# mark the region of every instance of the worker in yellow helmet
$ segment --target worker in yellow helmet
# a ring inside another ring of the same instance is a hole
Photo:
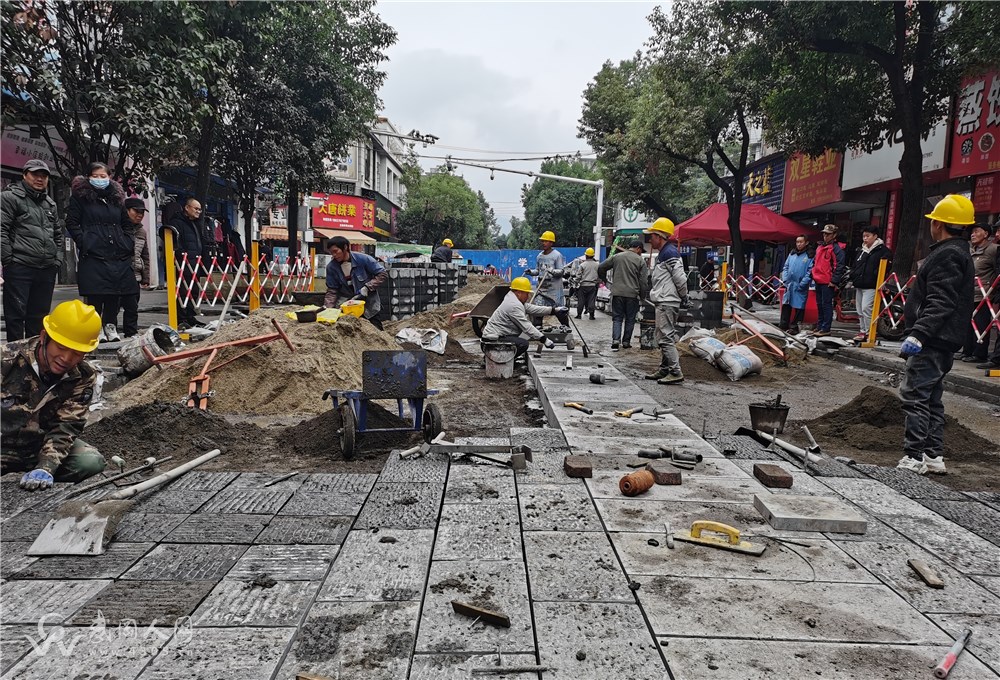
[[[24,472],[19,485],[28,490],[52,488],[54,481],[77,482],[104,471],[106,462],[99,452],[79,439],[87,420],[98,373],[84,358],[97,347],[102,326],[100,317],[94,308],[76,299],[60,304],[42,320],[43,328],[38,336],[5,344],[2,351],[2,436],[0,440],[0,467],[3,473]]]
[[[906,336],[899,353],[906,358],[906,367],[900,389],[900,396],[905,414],[903,456],[896,467],[920,473],[946,474],[943,456],[943,430],[945,418],[942,396],[944,379],[953,366],[954,355],[963,345],[972,316],[974,303],[974,263],[970,253],[969,234],[975,223],[975,210],[972,202],[964,196],[952,194],[944,197],[926,217],[931,220],[930,233],[933,242],[928,256],[919,268],[904,306],[904,326]]]
[[[524,273],[528,275],[539,277],[539,283],[537,287],[537,298],[541,303],[561,308],[564,304],[563,276],[566,265],[565,257],[559,251],[554,249],[556,237],[553,231],[549,230],[542,233],[539,239],[541,246],[541,250],[536,259],[536,267]],[[537,317],[532,320],[537,325],[541,325],[542,317]]]
[[[599,280],[598,271],[599,263],[595,260],[595,248],[587,248],[583,259],[576,268],[576,275],[578,279],[577,296],[577,311],[576,318],[580,320],[585,310],[588,314],[590,319],[594,321],[597,292]]]
[[[677,323],[681,307],[688,304],[687,279],[674,236],[675,225],[669,218],[661,217],[642,233],[647,234],[653,248],[658,251],[656,263],[651,272],[651,287],[648,300],[655,306],[656,341],[661,351],[661,363],[657,371],[643,376],[647,379],[656,380],[660,384],[676,384],[684,380],[676,347],[678,338]]]
[[[517,277],[511,282],[509,291],[487,322],[482,333],[482,342],[509,342],[517,347],[515,358],[524,354],[530,342],[522,336],[542,342],[546,348],[554,347],[553,341],[545,337],[541,331],[529,321],[529,315],[541,317],[551,314],[556,315],[564,324],[568,322],[568,309],[550,305],[540,305],[529,302],[532,290],[530,281],[524,277]]]
[[[452,249],[454,244],[450,238],[446,238],[442,241],[442,245],[435,249],[431,258],[431,262],[440,263],[451,263],[453,258],[453,253]]]

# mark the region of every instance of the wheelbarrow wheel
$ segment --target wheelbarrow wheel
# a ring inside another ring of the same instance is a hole
[[[441,412],[439,408],[436,404],[427,404],[423,413],[422,426],[422,432],[425,441],[429,443],[443,431],[443,420]]]
[[[339,438],[342,454],[345,459],[350,459],[354,456],[356,444],[357,430],[357,423],[356,416],[352,407],[347,402],[339,407],[342,422],[342,426],[339,434]]]
[[[576,344],[575,340],[572,336],[568,336],[565,342],[566,348],[571,351],[575,348]]]

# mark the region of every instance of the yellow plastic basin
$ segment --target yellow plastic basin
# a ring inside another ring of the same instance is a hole
[[[365,305],[365,301],[347,301],[340,305],[341,310],[346,314],[360,318],[364,314]]]

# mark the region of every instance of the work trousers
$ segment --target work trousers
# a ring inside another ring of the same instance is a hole
[[[639,298],[628,298],[620,296],[613,296],[612,301],[612,339],[616,342],[620,340],[630,344],[633,336],[636,319],[641,304]]]
[[[876,289],[855,289],[855,296],[856,308],[859,318],[860,332],[867,335],[869,331],[874,304]]]
[[[817,283],[815,288],[816,292],[815,297],[816,297],[818,312],[818,320],[816,326],[816,331],[830,331],[832,326],[833,310],[834,288],[830,285]]]
[[[679,305],[671,304],[657,304],[655,310],[655,340],[662,353],[660,369],[669,371],[672,375],[681,375],[681,370],[678,351],[676,345],[678,338],[676,327],[679,314]]]
[[[805,308],[794,308],[789,304],[782,304],[780,313],[779,328],[782,330],[787,330],[792,327],[797,328],[799,324],[804,317],[805,312]]]
[[[112,325],[117,329],[117,318],[119,309],[121,305],[123,296],[115,295],[90,295],[86,297],[87,304],[92,305],[101,317],[102,326]]]
[[[984,337],[982,343],[978,342],[975,332],[970,322],[963,350],[964,356],[971,356],[983,361],[987,358],[989,343],[989,333]],[[989,308],[984,304],[973,316],[976,326],[981,331],[990,323],[991,317]]]
[[[67,455],[53,474],[55,482],[78,482],[104,471],[107,462],[98,450],[80,439],[76,439]],[[37,457],[19,457],[15,455],[4,455],[2,462],[2,475],[11,472],[27,472],[37,468]]]
[[[12,263],[3,267],[3,290],[2,299],[7,341],[19,340],[39,335],[42,328],[42,319],[50,310],[58,267],[36,268],[16,263]]]
[[[179,272],[177,281],[178,295],[178,321],[191,326],[198,324],[196,304],[199,300],[201,293],[201,286],[197,276],[193,274],[186,267]]]
[[[943,400],[943,380],[952,367],[954,359],[953,352],[925,347],[921,352],[908,358],[900,390],[900,396],[905,417],[903,450],[906,455],[918,460],[922,460],[922,454],[937,457],[943,455],[943,428],[945,422]]]
[[[120,299],[120,303],[122,310],[123,326],[123,330],[125,337],[131,337],[138,334],[138,310],[140,294],[133,295],[123,295]]]
[[[586,310],[589,315],[592,320],[595,314],[597,287],[595,284],[594,286],[580,286],[577,291],[577,316],[579,319]]]
[[[516,349],[515,356],[514,358],[516,359],[526,354],[529,347],[529,340],[518,335],[504,335],[498,337],[495,342],[502,343],[509,343],[514,345]]]

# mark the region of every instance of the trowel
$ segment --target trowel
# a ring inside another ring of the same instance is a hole
[[[765,551],[766,545],[751,543],[740,539],[740,531],[734,527],[720,522],[704,520],[700,520],[692,523],[690,531],[681,530],[674,533],[673,538],[678,541],[686,542],[741,553],[759,556]],[[703,535],[704,532],[709,532],[726,535],[725,539],[712,535]]]

